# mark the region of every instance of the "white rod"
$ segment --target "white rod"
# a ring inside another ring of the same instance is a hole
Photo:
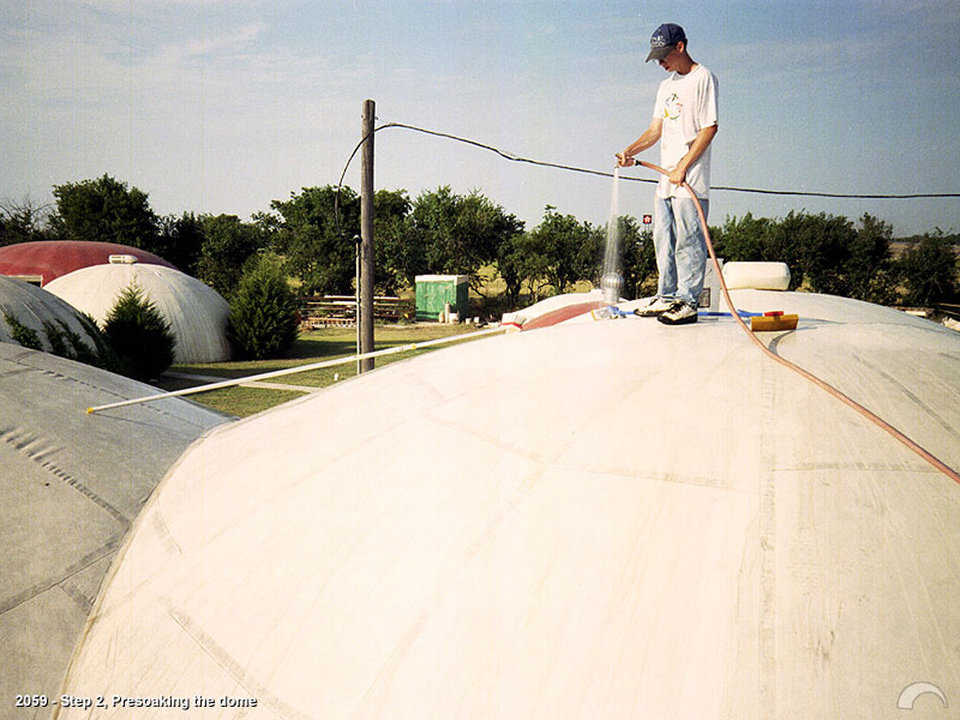
[[[87,415],[96,412],[173,397],[189,395],[287,375],[349,363],[359,359],[378,357],[461,340],[475,338],[504,331],[506,327],[498,327],[471,333],[454,335],[428,341],[389,348],[360,355],[351,356],[244,377],[227,380],[180,390],[163,393],[87,408]]]

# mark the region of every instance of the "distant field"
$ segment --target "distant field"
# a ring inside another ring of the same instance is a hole
[[[890,242],[891,255],[894,259],[898,258],[908,249],[914,247],[916,243],[895,240]],[[960,258],[960,244],[954,244],[953,249],[958,258]]]
[[[891,241],[890,246],[891,256],[895,259],[900,257],[908,248],[912,247],[912,243],[897,241]]]
[[[329,328],[301,334],[286,358],[272,360],[176,365],[169,369],[175,373],[223,378],[239,378],[354,355],[356,346],[356,330],[352,328]],[[194,401],[216,410],[240,417],[245,417],[305,395],[306,391],[293,387],[289,390],[260,387],[241,387],[237,386],[188,396]],[[446,325],[420,323],[413,325],[378,325],[375,329],[375,349],[379,350],[472,332],[477,329],[470,325]],[[271,384],[318,388],[323,388],[356,375],[356,361],[333,367],[303,372],[269,380]],[[164,377],[158,386],[165,390],[174,390],[201,385],[205,382],[178,378]],[[424,348],[375,359],[377,368],[424,352],[429,352],[434,348]]]

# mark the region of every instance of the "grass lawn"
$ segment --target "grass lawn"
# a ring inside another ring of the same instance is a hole
[[[246,417],[304,395],[306,393],[296,390],[284,391],[258,387],[248,387],[235,386],[191,395],[184,398],[221,412],[239,417]],[[164,377],[154,384],[164,390],[171,391],[205,384],[198,381]],[[246,372],[236,376],[241,378]],[[175,371],[182,372],[178,367]]]
[[[176,365],[170,368],[171,372],[214,377],[237,378],[354,355],[356,346],[356,330],[352,328],[329,328],[301,334],[286,358],[279,359],[183,365]],[[295,388],[285,390],[260,387],[242,387],[238,386],[187,396],[194,401],[220,411],[240,417],[248,416],[302,396],[305,392]],[[375,327],[375,349],[379,350],[461,334],[467,334],[477,329],[471,325],[446,325],[421,323],[414,325],[379,325]],[[269,379],[270,383],[321,388],[354,376],[356,372],[356,361],[340,365]],[[165,376],[158,385],[165,390],[174,390],[205,384],[199,381]],[[374,359],[377,367],[425,352],[430,352],[434,347],[403,352]]]

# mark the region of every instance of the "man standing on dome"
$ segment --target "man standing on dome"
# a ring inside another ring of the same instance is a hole
[[[653,234],[659,277],[657,295],[644,301],[634,312],[642,316],[656,316],[661,322],[672,325],[697,322],[697,306],[703,285],[707,255],[705,239],[693,200],[681,185],[685,181],[700,200],[705,217],[709,207],[708,196],[710,181],[710,146],[718,128],[718,98],[717,79],[708,69],[690,58],[685,32],[678,24],[666,23],[657,28],[650,40],[651,49],[645,61],[656,60],[670,75],[659,85],[652,122],[642,135],[616,156],[620,167],[635,165],[635,155],[661,142],[661,165],[670,175],[661,177],[656,191]]]

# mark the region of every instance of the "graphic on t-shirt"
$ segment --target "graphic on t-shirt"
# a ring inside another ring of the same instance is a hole
[[[667,97],[665,101],[664,118],[668,119],[675,120],[681,115],[682,105],[679,101],[678,93],[674,92]]]

